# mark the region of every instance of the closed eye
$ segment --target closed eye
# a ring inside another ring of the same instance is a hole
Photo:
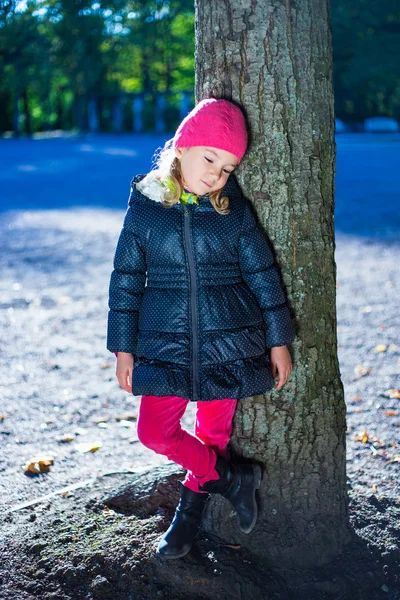
[[[206,157],[204,157],[209,163],[213,163],[213,161]],[[224,170],[227,174],[231,174],[233,172],[225,169]]]

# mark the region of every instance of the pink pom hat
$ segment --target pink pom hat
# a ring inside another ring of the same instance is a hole
[[[247,149],[248,137],[244,115],[240,108],[226,99],[206,98],[199,102],[181,122],[173,138],[173,147],[211,146],[234,154],[240,162]]]

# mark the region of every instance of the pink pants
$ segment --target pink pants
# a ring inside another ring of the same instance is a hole
[[[177,463],[188,471],[183,483],[193,491],[204,493],[198,487],[198,483],[202,484],[207,481],[219,479],[219,474],[214,468],[217,456],[216,452],[224,455],[228,443],[232,432],[232,422],[237,403],[237,399],[228,399],[197,402],[194,435],[181,427],[180,421],[186,409],[189,400],[176,396],[148,396],[142,395],[140,403],[137,426],[137,434],[139,439],[145,446]]]

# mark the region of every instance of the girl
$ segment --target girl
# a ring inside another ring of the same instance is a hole
[[[273,387],[275,375],[279,373],[278,389],[282,388],[293,368],[286,344],[294,341],[294,332],[276,264],[264,231],[258,224],[250,201],[243,196],[232,174],[246,152],[248,140],[244,115],[236,105],[224,99],[209,98],[199,102],[180,124],[173,138],[167,141],[158,158],[155,170],[133,177],[127,211],[116,249],[110,282],[107,349],[117,355],[116,375],[122,389],[141,397],[137,426],[138,439],[146,446],[176,462],[188,471],[184,481],[180,483],[180,498],[172,523],[160,541],[156,552],[164,558],[178,558],[188,553],[201,525],[201,515],[210,493],[219,493],[230,501],[238,516],[240,529],[248,534],[257,521],[256,489],[260,488],[261,468],[255,464],[233,464],[228,458],[227,450],[237,399],[262,394]],[[182,428],[180,422],[189,401],[197,402],[194,435]]]

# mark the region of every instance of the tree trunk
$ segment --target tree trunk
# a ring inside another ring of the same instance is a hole
[[[27,88],[25,88],[22,95],[25,123],[25,133],[29,136],[33,135],[32,134],[32,125],[30,109],[29,104]]]
[[[262,463],[264,474],[260,495],[260,511],[258,523],[250,535],[241,534],[234,514],[224,499],[214,497],[206,516],[206,528],[231,542],[241,544],[259,558],[276,567],[292,564],[302,567],[310,567],[330,562],[350,539],[346,482],[346,422],[344,396],[337,356],[336,317],[336,277],[334,225],[334,182],[335,168],[334,107],[332,71],[331,24],[329,0],[311,0],[307,3],[274,0],[258,2],[235,0],[203,2],[196,0],[196,90],[196,103],[206,97],[223,97],[239,102],[247,114],[250,130],[249,150],[236,175],[245,195],[251,199],[276,251],[276,257],[282,271],[296,332],[296,340],[292,347],[294,369],[283,389],[252,398],[241,399],[237,408],[231,445],[234,453]]]

